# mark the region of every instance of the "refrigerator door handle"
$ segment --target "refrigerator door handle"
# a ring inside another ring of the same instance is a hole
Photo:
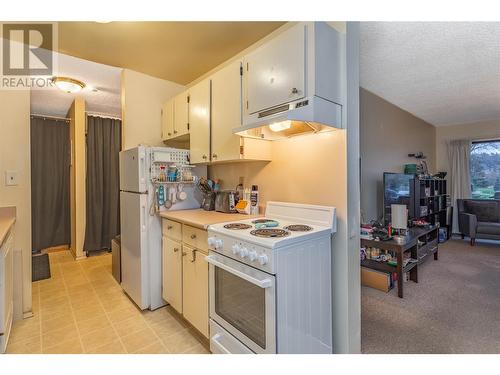
[[[142,205],[141,208],[140,219],[141,227],[141,231],[144,232],[146,231],[146,206]]]
[[[139,176],[141,184],[145,184],[146,182],[145,176],[146,168],[146,159],[144,153],[141,153],[139,157],[140,158],[140,162],[139,169],[140,176]]]

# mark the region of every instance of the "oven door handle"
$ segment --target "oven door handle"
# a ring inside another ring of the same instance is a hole
[[[245,273],[235,269],[219,261],[214,257],[214,256],[210,255],[205,258],[207,262],[226,271],[247,281],[259,287],[264,289],[268,288],[272,286],[272,279],[267,278],[260,280],[253,277]]]

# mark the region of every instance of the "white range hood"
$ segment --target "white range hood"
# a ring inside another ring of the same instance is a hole
[[[241,136],[261,139],[274,140],[300,135],[334,130],[342,127],[342,108],[339,104],[329,101],[317,96],[298,100],[257,114],[254,120],[247,124],[233,129],[233,133]]]
[[[233,133],[245,137],[273,140],[311,133],[316,133],[343,128],[342,107],[344,96],[342,91],[344,75],[342,60],[346,36],[326,22],[300,22],[287,29],[245,56],[242,67],[242,126],[233,129]]]

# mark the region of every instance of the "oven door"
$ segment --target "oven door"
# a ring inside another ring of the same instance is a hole
[[[210,316],[213,320],[235,337],[255,353],[276,353],[276,310],[275,277],[271,275],[211,251],[206,258],[210,266],[209,273]]]

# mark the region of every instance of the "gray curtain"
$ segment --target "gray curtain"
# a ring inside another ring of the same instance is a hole
[[[119,194],[119,153],[121,149],[121,120],[88,115],[87,120],[87,152],[86,197],[86,225],[84,250],[88,252],[111,248],[111,240],[120,233]]]
[[[70,244],[70,176],[70,138],[69,121],[31,116],[31,195],[32,217],[32,250],[36,252],[45,248]]]
[[[450,189],[451,201],[453,208],[453,224],[452,233],[458,233],[458,218],[457,199],[465,199],[471,197],[470,159],[471,145],[471,140],[455,140],[447,143],[447,147],[450,170],[450,176],[451,184]]]

